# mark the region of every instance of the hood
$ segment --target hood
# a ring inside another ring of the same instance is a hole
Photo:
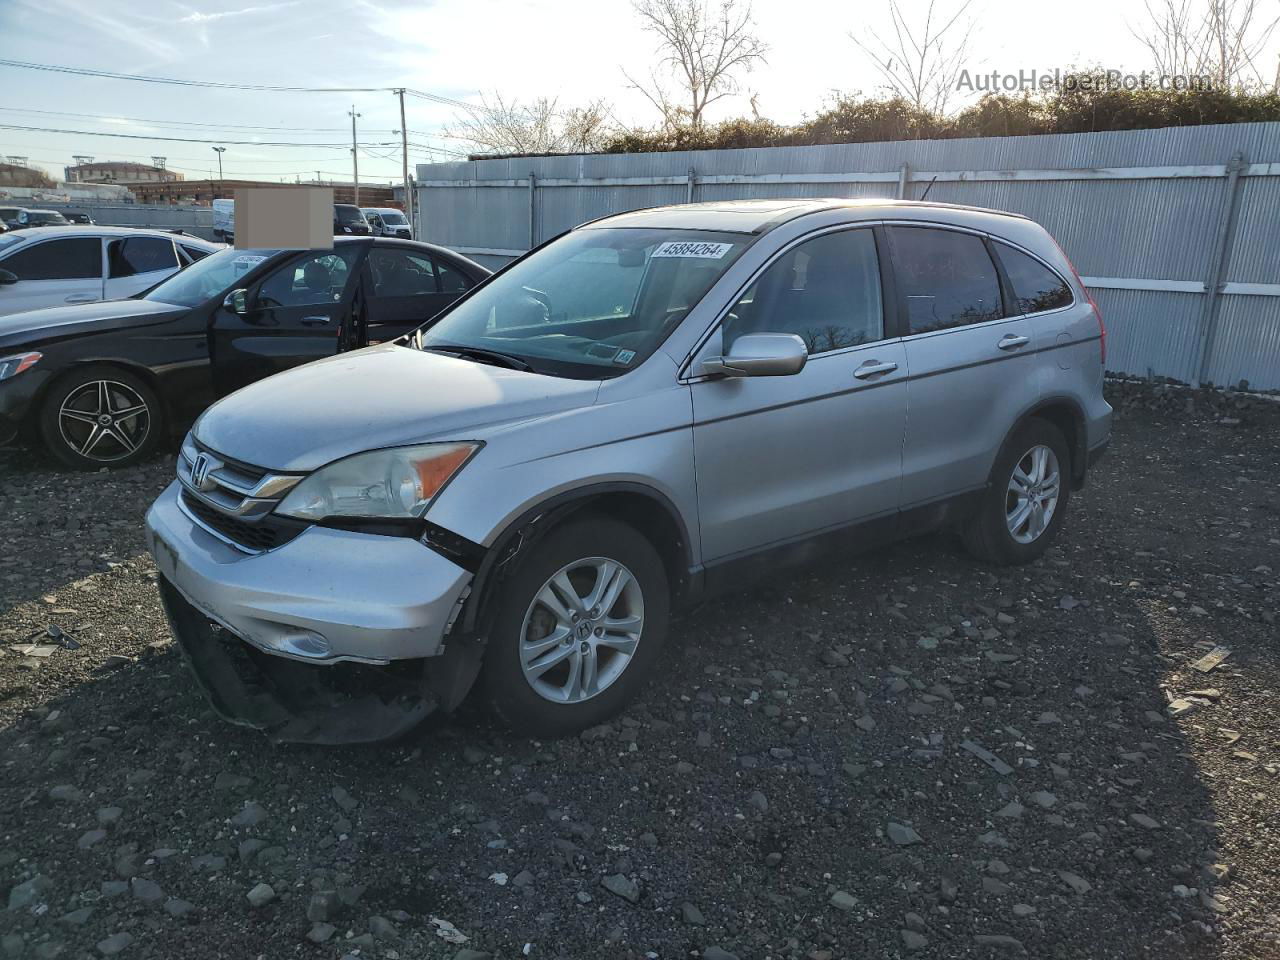
[[[266,469],[290,472],[310,471],[353,453],[438,439],[470,440],[478,430],[507,422],[530,419],[593,403],[600,382],[565,379],[502,368],[387,343],[303,365],[249,386],[221,400],[205,412],[192,429],[198,441],[221,455]]]
[[[141,299],[126,299],[46,308],[0,316],[0,347],[23,346],[84,333],[90,333],[152,324],[169,320],[186,312],[188,308],[163,302]]]

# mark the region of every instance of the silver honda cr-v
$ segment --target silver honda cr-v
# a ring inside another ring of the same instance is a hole
[[[626,213],[590,223],[541,246],[487,280],[407,340],[332,357],[264,380],[216,403],[184,441],[175,480],[148,512],[149,539],[172,629],[219,713],[282,739],[340,743],[395,736],[435,709],[452,709],[477,680],[498,714],[518,730],[553,736],[596,724],[622,708],[659,661],[671,610],[786,564],[944,526],[957,529],[976,556],[993,563],[1036,559],[1060,532],[1072,492],[1108,442],[1111,412],[1102,394],[1105,335],[1099,313],[1065,256],[1044,229],[1022,216],[939,204],[883,201],[781,200],[678,206]]]

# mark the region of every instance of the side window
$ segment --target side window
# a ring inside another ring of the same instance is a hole
[[[22,249],[0,262],[0,267],[14,274],[21,280],[43,280],[102,279],[101,241],[98,237],[87,238],[72,238],[47,241]]]
[[[1073,299],[1070,289],[1061,277],[1036,259],[1006,244],[996,242],[994,246],[1014,292],[1017,313],[1022,314],[1052,310],[1070,305]]]
[[[1002,314],[999,282],[994,266],[981,237],[961,232],[917,227],[890,227],[896,279],[907,304],[910,334],[914,334],[963,326],[999,318]]]
[[[437,293],[437,287],[435,266],[431,260],[404,250],[389,248],[376,248],[369,253],[368,263],[373,282],[373,296],[379,298],[416,296]]]
[[[207,256],[209,252],[197,247],[186,245],[180,245],[181,252],[189,262],[196,262]]]
[[[437,261],[436,266],[439,283],[439,289],[441,293],[460,294],[470,289],[472,284],[468,277],[460,271],[443,262]]]
[[[112,240],[108,247],[109,278],[128,277],[157,270],[174,269],[179,265],[176,258],[172,241],[154,237],[133,237],[125,239]]]
[[[879,266],[874,235],[871,229],[862,228],[827,234],[802,243],[771,264],[743,296],[724,325],[725,350],[738,336],[749,333],[793,333],[803,338],[811,355],[880,340],[884,335]]]
[[[348,245],[344,251],[320,252],[289,263],[269,275],[259,290],[258,305],[262,307],[277,307],[327,305],[340,301],[358,250]]]

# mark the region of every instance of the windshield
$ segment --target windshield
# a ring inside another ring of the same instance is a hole
[[[656,349],[754,238],[745,234],[669,229],[604,228],[578,230],[539,250],[501,274],[423,331],[424,349],[458,347],[495,351],[519,358],[540,373],[595,379],[617,375],[639,364]]]
[[[397,212],[392,211],[390,212],[382,212],[377,214],[385,224],[396,225],[403,225],[407,222],[404,216]]]
[[[265,260],[281,251],[272,249],[258,249],[246,250],[224,249],[203,258],[163,281],[145,294],[145,299],[194,307],[215,296],[223,295],[235,286],[239,280]]]
[[[59,213],[55,212],[44,212],[32,211],[29,216],[29,222],[33,224],[58,223],[65,223],[69,222]]]
[[[365,223],[364,217],[362,213],[358,208],[348,205],[335,205],[335,217],[338,222],[344,224],[361,224]]]

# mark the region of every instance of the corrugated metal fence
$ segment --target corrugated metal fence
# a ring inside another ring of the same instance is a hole
[[[1280,122],[1085,134],[624,155],[592,155],[441,163],[418,165],[418,236],[496,266],[568,228],[609,213],[659,205],[743,198],[812,197],[906,197],[963,203],[1024,213],[1045,225],[1062,244],[1093,292],[1108,323],[1111,371],[1233,386],[1246,380],[1253,389],[1280,389]]]
[[[188,234],[208,240],[213,240],[211,208],[187,205],[159,205],[127,204],[98,201],[73,202],[66,203],[29,202],[24,205],[37,209],[50,209],[62,212],[87,213],[99,225],[145,227],[168,230],[180,229]]]

